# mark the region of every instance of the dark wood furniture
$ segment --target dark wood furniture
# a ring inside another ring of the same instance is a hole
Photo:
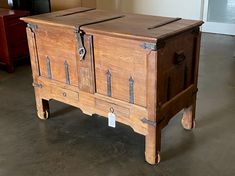
[[[200,34],[199,27],[203,21],[186,20],[178,18],[172,18],[121,13],[115,13],[86,8],[77,8],[58,12],[23,18],[28,24],[27,32],[30,49],[30,53],[38,117],[46,120],[49,116],[49,100],[54,99],[77,107],[87,114],[97,114],[111,118],[115,117],[117,121],[130,126],[136,132],[146,137],[145,159],[148,163],[153,164],[160,162],[161,131],[172,117],[181,110],[185,109],[182,121],[183,128],[192,129],[194,125],[196,99],[200,41]]]
[[[28,57],[29,55],[27,40],[26,31],[26,23],[25,23],[18,18],[23,17],[29,15],[29,12],[25,11],[12,10],[6,9],[1,9],[0,7],[0,64],[6,66],[8,72],[12,72],[14,71],[14,67],[13,65],[16,60]]]

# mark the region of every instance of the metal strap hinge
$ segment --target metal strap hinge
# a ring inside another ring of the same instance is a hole
[[[32,83],[32,86],[38,88],[42,88],[44,86],[42,84],[36,83]]]
[[[157,122],[149,120],[145,118],[142,118],[141,121],[146,124],[156,127],[157,126]]]

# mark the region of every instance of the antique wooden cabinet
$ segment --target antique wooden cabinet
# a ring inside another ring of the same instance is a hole
[[[26,24],[18,18],[23,17],[29,15],[29,12],[25,11],[12,10],[6,9],[1,9],[0,7],[0,64],[5,65],[7,69],[8,72],[13,72],[14,68],[13,63],[18,59],[24,58],[29,56],[29,52],[28,48],[26,32],[25,27],[26,29]]]
[[[27,31],[31,60],[36,99],[38,117],[46,120],[49,116],[49,100],[54,99],[78,107],[85,113],[90,115],[95,113],[106,117],[112,115],[116,121],[129,125],[134,131],[146,137],[145,159],[148,163],[153,164],[160,162],[161,130],[175,114],[184,109],[182,121],[184,128],[191,129],[194,125],[197,85],[200,39],[199,27],[203,21],[186,20],[179,18],[172,18],[108,12],[100,10],[85,8],[78,8],[42,15],[22,18],[28,24]]]

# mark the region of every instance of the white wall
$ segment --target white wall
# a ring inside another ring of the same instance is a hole
[[[201,14],[201,9],[203,1],[204,0],[97,0],[97,8],[112,10],[116,10],[119,9],[120,11],[136,13],[144,14],[157,15],[163,16],[178,17],[186,18],[191,19],[202,19]],[[118,5],[118,1],[119,3],[119,8]]]

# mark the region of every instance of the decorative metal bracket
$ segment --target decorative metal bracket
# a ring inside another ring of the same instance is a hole
[[[67,62],[67,61],[64,62],[65,68],[65,72],[66,80],[66,84],[70,84],[69,70],[69,66]]]
[[[157,49],[157,47],[155,43],[149,43],[145,42],[141,44],[140,47],[144,49],[148,49],[156,51]]]
[[[81,29],[76,29],[75,33],[76,33],[77,40],[78,44],[78,48],[77,49],[80,57],[80,61],[84,60],[86,54],[86,50],[84,46],[84,40],[83,35],[80,30]]]
[[[132,77],[130,77],[129,80],[129,102],[133,104],[134,104],[134,81]]]
[[[141,121],[146,124],[156,127],[157,126],[157,122],[149,120],[145,118],[142,118]]]
[[[42,84],[36,83],[32,83],[32,86],[38,88],[42,88],[44,86]]]
[[[50,59],[47,55],[46,59],[47,71],[47,75],[48,79],[52,79],[51,68]]]
[[[111,97],[111,74],[109,70],[108,69],[106,73],[107,85],[107,96]]]
[[[155,51],[156,51],[164,47],[165,46],[165,42],[163,40],[159,40],[159,41],[156,42],[158,43],[151,43],[145,42],[140,45],[141,48],[150,50]]]
[[[32,30],[34,31],[39,28],[38,27],[38,26],[34,24],[30,23],[28,23],[27,26],[28,27]]]

